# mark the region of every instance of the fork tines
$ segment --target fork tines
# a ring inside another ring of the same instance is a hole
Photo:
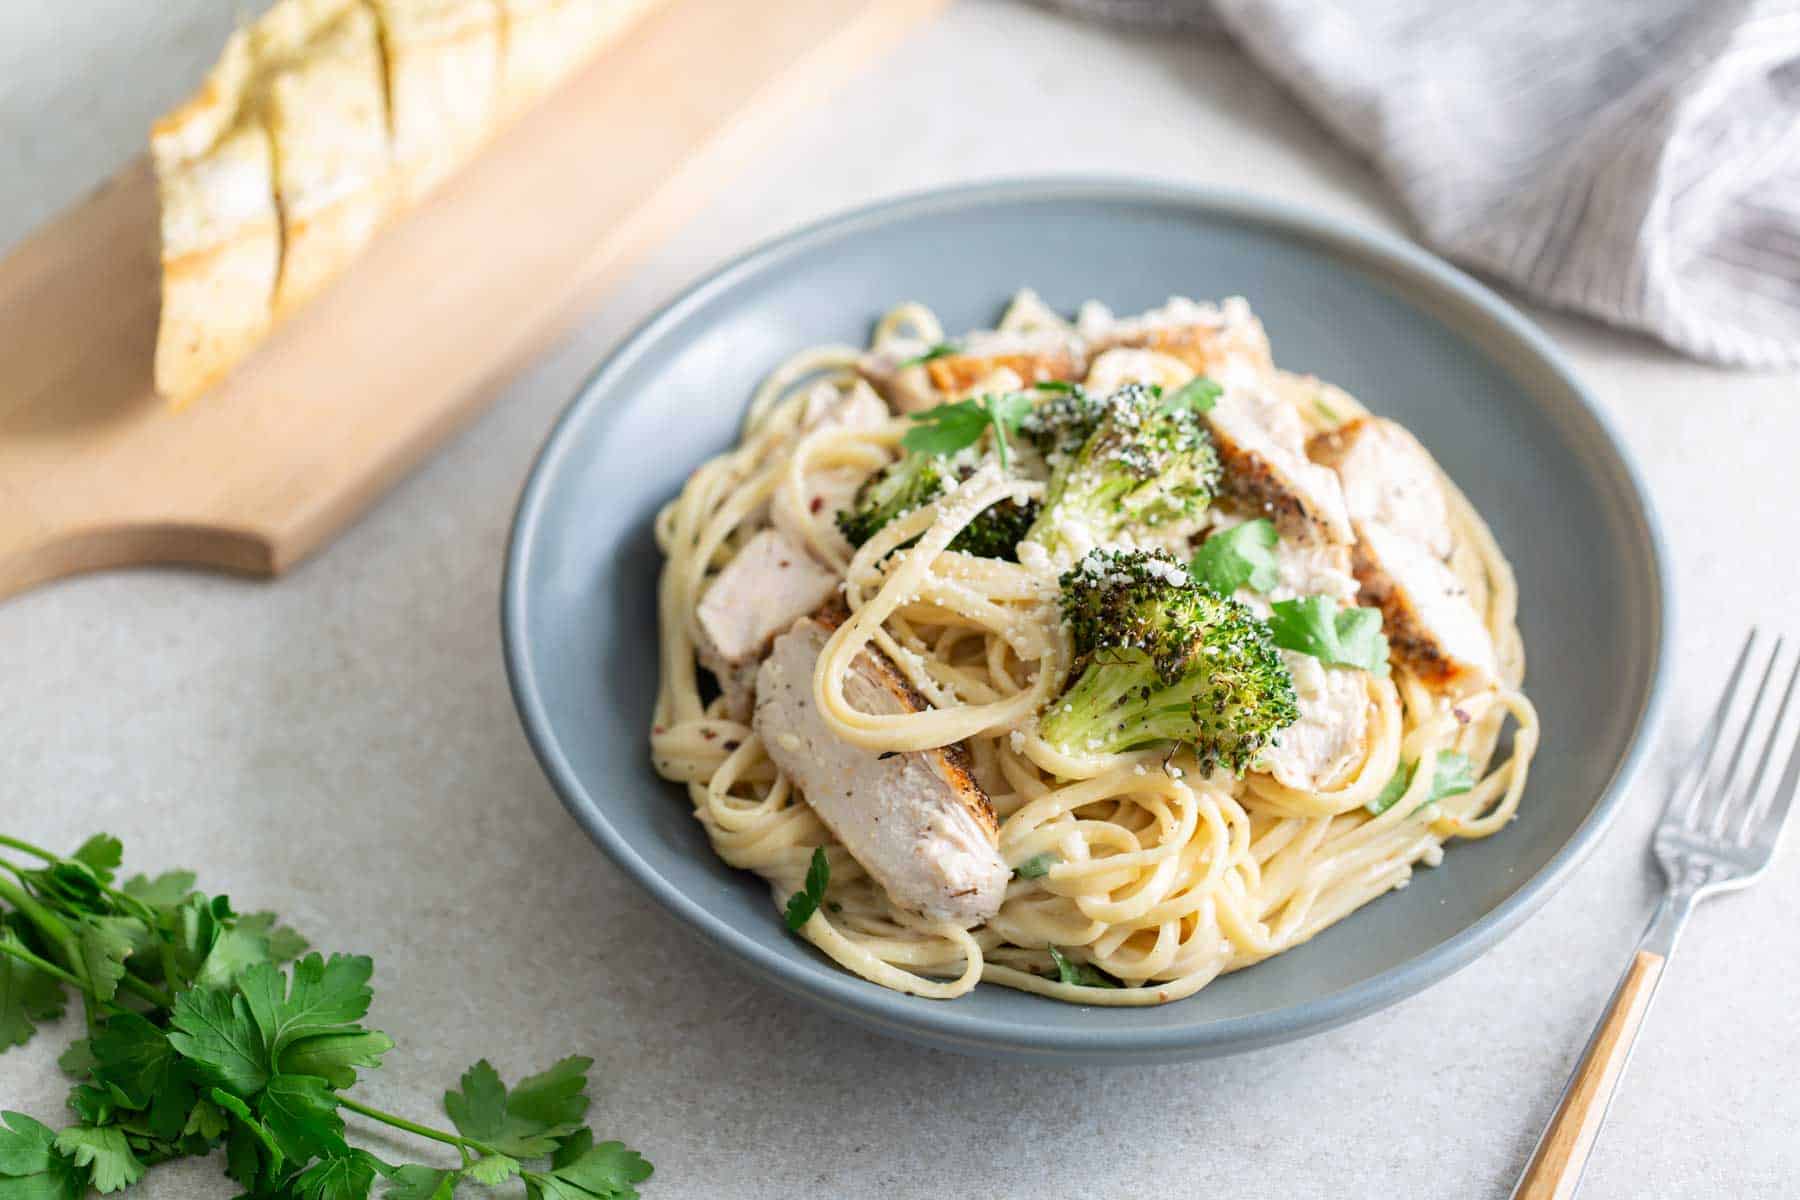
[[[1764,660],[1759,632],[1752,629],[1735,663],[1717,709],[1702,736],[1700,753],[1673,793],[1657,833],[1677,835],[1690,851],[1734,852],[1741,870],[1759,870],[1768,860],[1800,779],[1800,738],[1790,726],[1790,711],[1800,677],[1800,654],[1790,669],[1782,667],[1784,639],[1777,637]],[[1791,746],[1779,782],[1768,786],[1769,764]],[[1782,692],[1778,706],[1770,702],[1773,688]],[[1753,690],[1745,684],[1747,675],[1760,679]],[[1728,742],[1731,746],[1728,760],[1721,762]]]

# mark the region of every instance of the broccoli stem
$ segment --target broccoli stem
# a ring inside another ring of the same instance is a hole
[[[1046,741],[1075,753],[1119,753],[1153,743],[1178,740],[1193,730],[1195,701],[1189,688],[1162,684],[1149,657],[1138,651],[1117,651],[1113,659],[1093,662],[1040,721],[1040,732]]]

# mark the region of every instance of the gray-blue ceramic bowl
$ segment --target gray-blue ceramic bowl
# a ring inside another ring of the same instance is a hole
[[[552,432],[522,493],[503,583],[504,648],[514,695],[530,742],[571,813],[613,861],[701,935],[781,990],[884,1033],[951,1050],[1045,1062],[1166,1060],[1251,1049],[1335,1026],[1413,993],[1472,961],[1539,906],[1603,833],[1635,767],[1658,703],[1669,617],[1665,574],[1652,507],[1619,443],[1547,338],[1487,289],[1404,241],[1252,197],[1116,180],[1054,179],[980,185],[904,198],[828,220],[754,250],[688,291],[630,337],[593,375]],[[1129,313],[1178,294],[1247,296],[1265,321],[1281,364],[1328,378],[1415,431],[1486,516],[1518,572],[1530,691],[1546,731],[1519,818],[1496,837],[1449,847],[1445,862],[1297,948],[1164,1007],[1128,1010],[1072,1006],[988,985],[950,1003],[900,995],[847,974],[786,931],[763,883],[716,860],[681,791],[653,774],[646,745],[657,675],[653,515],[700,461],[730,445],[755,380],[795,349],[820,342],[863,343],[876,316],[901,299],[928,301],[952,330],[988,324],[1022,284],[1065,311],[1091,296]]]

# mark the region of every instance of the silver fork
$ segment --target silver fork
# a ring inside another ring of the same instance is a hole
[[[1790,673],[1772,722],[1766,715],[1766,702],[1783,649],[1777,637],[1725,764],[1719,762],[1746,688],[1742,686],[1759,639],[1751,630],[1703,737],[1699,754],[1671,796],[1653,837],[1652,847],[1666,879],[1666,892],[1512,1195],[1515,1200],[1565,1200],[1573,1196],[1669,956],[1699,899],[1750,885],[1767,869],[1800,780],[1800,744],[1794,745],[1779,781],[1766,788],[1769,764],[1784,747],[1786,719],[1800,679],[1800,664]],[[1753,765],[1745,758],[1757,727],[1768,729]]]

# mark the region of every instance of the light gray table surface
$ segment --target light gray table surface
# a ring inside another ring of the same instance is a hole
[[[1420,996],[1323,1037],[1225,1060],[1126,1070],[1028,1069],[916,1050],[800,1009],[722,961],[656,908],[585,840],[540,775],[512,713],[499,656],[496,600],[504,539],[521,478],[552,419],[606,348],[682,285],[755,240],[850,204],[928,184],[1086,168],[1234,185],[1389,229],[1405,227],[1377,180],[1251,66],[1220,43],[1118,34],[1026,7],[970,0],[786,130],[740,183],[670,241],[481,419],[322,554],[272,585],[165,568],[88,576],[0,604],[0,829],[62,847],[102,828],[122,835],[135,868],[193,867],[242,906],[278,909],[323,947],[372,953],[377,961],[375,1022],[400,1044],[365,1087],[369,1101],[423,1118],[464,1065],[484,1054],[515,1075],[577,1050],[597,1059],[595,1126],[642,1149],[658,1166],[648,1197],[1315,1196],[1500,1197],[1527,1154],[1654,901],[1645,835],[1748,622],[1799,628],[1800,558],[1794,551],[1800,380],[1700,368],[1646,342],[1526,305],[1574,359],[1645,468],[1665,521],[1680,598],[1668,719],[1634,793],[1598,851],[1541,913],[1481,961]],[[1759,890],[1704,906],[1672,966],[1590,1171],[1585,1197],[1791,1197],[1800,1183],[1800,854],[1789,853]],[[0,245],[10,245],[138,150],[147,122],[197,80],[234,16],[227,0],[8,0],[0,6]],[[0,1104],[62,1120],[61,1031],[0,1059]],[[138,1191],[147,1198],[232,1195],[215,1162],[156,1169]]]

